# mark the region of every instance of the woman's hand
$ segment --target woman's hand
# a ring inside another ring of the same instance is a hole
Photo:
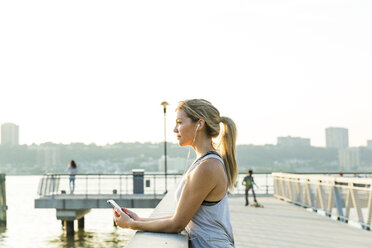
[[[134,212],[130,210],[123,207],[121,209],[129,215],[133,220],[137,221],[141,221],[142,219]]]
[[[122,228],[130,228],[133,221],[127,214],[123,213],[119,210],[115,208],[114,211],[114,220],[117,225],[118,226]]]

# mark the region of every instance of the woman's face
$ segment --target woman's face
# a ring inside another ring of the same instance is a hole
[[[182,109],[181,109],[177,111],[176,124],[176,125],[173,131],[176,133],[178,142],[180,146],[192,145],[192,142],[194,138],[197,122],[193,123],[192,121],[186,114]]]

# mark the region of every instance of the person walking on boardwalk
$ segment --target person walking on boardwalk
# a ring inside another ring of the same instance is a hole
[[[255,192],[253,186],[253,184],[257,186],[257,185],[254,181],[253,175],[252,177],[253,171],[251,170],[249,170],[247,176],[245,176],[241,184],[245,186],[245,206],[247,206],[249,205],[249,201],[248,196],[250,190],[252,190],[254,200],[254,204],[256,205],[258,204],[256,198]]]
[[[69,182],[70,194],[72,194],[74,193],[75,185],[75,177],[77,173],[77,165],[75,161],[73,160],[71,160],[68,165],[67,169],[69,172]]]
[[[196,248],[213,247],[234,248],[234,240],[230,217],[228,202],[228,188],[232,190],[238,174],[236,159],[236,126],[232,119],[221,116],[218,110],[208,101],[202,99],[182,100],[176,109],[177,113],[176,124],[174,129],[180,146],[191,146],[196,154],[197,158],[184,175],[176,191],[177,206],[174,215],[157,218],[142,218],[132,211],[122,208],[127,214],[121,213],[116,208],[114,212],[114,219],[119,227],[152,232],[178,233],[185,229],[188,233],[190,246]],[[212,138],[220,137],[218,144],[213,143]],[[220,132],[220,123],[223,127]]]

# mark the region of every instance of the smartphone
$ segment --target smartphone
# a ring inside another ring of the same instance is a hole
[[[117,208],[119,212],[120,211],[122,213],[126,214],[131,218],[132,218],[129,214],[122,210],[120,206],[113,200],[107,200],[107,203],[111,205],[113,208]]]

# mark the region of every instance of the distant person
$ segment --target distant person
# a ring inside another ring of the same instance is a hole
[[[221,116],[218,110],[208,101],[201,99],[193,99],[180,102],[176,110],[177,112],[176,124],[174,129],[180,146],[191,146],[195,152],[197,158],[184,175],[176,191],[177,206],[174,215],[157,218],[142,218],[133,212],[123,208],[132,218],[115,210],[114,219],[119,227],[151,232],[178,233],[186,228],[190,239],[190,247],[198,248],[211,247],[219,247],[230,248],[234,247],[234,241],[227,196],[228,188],[232,189],[238,173],[236,158],[236,126],[232,119]],[[214,144],[211,138],[216,138],[221,135],[220,144]],[[222,132],[220,128],[221,122],[223,126]]]
[[[253,175],[252,177],[253,171],[251,170],[249,170],[247,174],[247,176],[245,176],[242,182],[242,186],[243,184],[246,188],[245,189],[245,206],[247,206],[249,205],[249,201],[248,196],[250,190],[252,190],[253,195],[254,199],[254,204],[258,205],[257,204],[257,202],[255,193],[254,189],[253,184],[257,186],[257,185],[254,181]]]
[[[74,193],[75,185],[75,176],[77,173],[77,166],[75,161],[73,160],[71,160],[68,165],[69,176],[69,182],[70,194],[72,194]]]

